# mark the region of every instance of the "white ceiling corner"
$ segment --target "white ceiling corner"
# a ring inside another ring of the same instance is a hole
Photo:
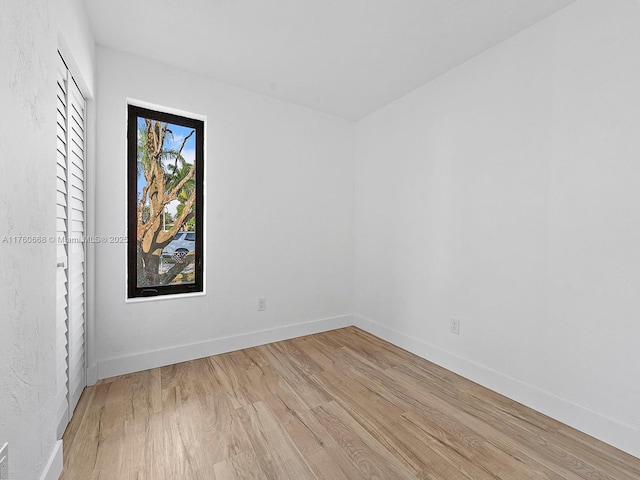
[[[573,0],[218,0],[84,0],[98,44],[141,56],[291,102],[352,120],[357,120],[570,4]]]

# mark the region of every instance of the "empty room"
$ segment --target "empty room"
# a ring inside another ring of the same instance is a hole
[[[228,480],[493,479],[640,480],[640,0],[3,0],[0,15],[0,206],[0,480]]]

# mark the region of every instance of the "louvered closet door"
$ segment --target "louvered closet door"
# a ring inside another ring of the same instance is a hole
[[[58,91],[57,108],[58,128],[57,151],[57,284],[57,363],[58,435],[62,435],[86,384],[85,353],[85,142],[85,100],[61,57],[58,66]]]

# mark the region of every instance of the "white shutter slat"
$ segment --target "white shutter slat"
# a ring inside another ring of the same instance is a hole
[[[71,209],[72,209],[73,213],[79,216],[73,215],[72,214],[72,218],[76,218],[80,219],[84,218],[84,201],[74,196],[73,195],[75,189],[72,188],[69,193],[68,204]]]
[[[69,186],[71,187],[69,193],[71,195],[75,198],[82,199],[84,198],[84,190],[85,182],[73,175],[70,180]]]
[[[84,182],[75,177],[70,180],[70,188],[68,193],[74,198],[83,201],[84,199]]]
[[[57,137],[57,151],[63,155],[66,159],[67,151],[67,146],[64,139],[62,139],[59,137]]]
[[[58,242],[58,238],[62,237],[66,231],[67,229],[67,224],[65,219],[60,219],[59,217],[56,221],[56,229],[57,233],[56,238],[56,242]]]
[[[70,232],[75,233],[84,231],[84,222],[79,220],[75,220],[70,223]]]
[[[72,187],[68,193],[72,200],[71,205],[80,208],[84,209],[84,190],[73,184]]]
[[[72,139],[80,145],[84,143],[84,130],[79,122],[83,121],[82,117],[76,115],[72,115],[72,122],[71,127],[72,135]]]
[[[57,190],[57,205],[60,206],[66,207],[66,196],[64,191]]]
[[[70,391],[73,392],[82,381],[84,366],[84,347],[80,346],[77,351],[71,352],[70,359],[73,358],[75,363],[70,364],[69,369],[69,377],[74,380],[70,382]]]
[[[78,185],[84,185],[84,171],[80,168],[78,164],[72,162],[69,166],[70,177],[69,181],[73,183],[74,181]]]
[[[77,120],[73,128],[77,128],[82,131],[84,131],[85,113],[85,109],[86,103],[84,100],[80,101],[74,96],[77,94],[79,94],[75,84],[72,90],[72,95],[75,91],[75,95],[70,99],[71,109],[71,116]]]
[[[57,113],[56,121],[57,125],[57,132],[58,138],[62,138],[62,139],[66,138],[66,119],[63,114],[58,108]]]
[[[84,158],[84,151],[83,144],[84,142],[80,139],[72,132],[72,135],[69,136],[70,140],[69,145],[71,152],[77,156],[77,158],[71,157],[73,158],[69,159],[77,165],[81,163],[82,158]]]
[[[80,171],[84,171],[84,150],[83,146],[84,142],[80,141],[78,144],[78,138],[72,135],[70,138],[69,148],[70,152],[70,163],[78,167]]]
[[[66,119],[66,107],[67,103],[65,99],[66,95],[66,92],[64,88],[61,84],[61,80],[59,78],[58,83],[58,87],[56,91],[56,106],[58,113]],[[66,128],[66,120],[65,123],[65,130]]]
[[[84,351],[84,346],[83,342],[77,343],[70,349],[70,354],[72,358],[78,356],[80,351]],[[76,339],[83,338],[84,334],[84,328],[80,327],[69,331],[69,337],[72,337]],[[73,313],[80,314],[84,314],[84,309],[79,308]]]
[[[70,288],[68,294],[72,312],[77,312],[83,310],[79,307],[81,307],[83,303],[83,298],[84,292],[81,291],[81,288],[76,288],[75,287]],[[76,281],[78,287],[81,287],[83,283],[84,277],[82,273],[73,274],[69,277],[69,281],[72,286]],[[72,264],[74,267],[78,268],[78,265]],[[78,303],[77,308],[76,307],[76,303]]]
[[[56,91],[57,100],[57,104],[60,105],[66,106],[66,88],[64,80],[60,78],[58,78],[57,83],[58,87]],[[66,110],[66,108],[62,110]]]
[[[63,77],[65,80],[67,77],[67,73],[68,69],[65,63],[60,54],[59,53],[57,65],[57,69],[58,75]]]
[[[84,97],[76,83],[73,77],[69,88],[70,93],[69,98],[70,101],[77,106],[76,110],[77,110],[79,116],[84,120],[84,112],[86,101]]]
[[[61,113],[65,114],[66,110],[66,103],[67,105],[66,96],[66,85],[64,80],[58,77],[57,82],[57,87],[56,91],[57,101],[58,108]],[[59,108],[61,104],[64,108]]]
[[[59,151],[57,153],[57,177],[62,180],[66,185],[66,164],[61,163],[61,161],[65,162],[65,155]]]
[[[84,215],[81,211],[73,209],[70,213],[71,214],[70,232],[77,233],[84,233]]]
[[[58,205],[57,205],[57,218],[62,219],[66,219],[67,217],[66,212],[64,206]]]
[[[57,83],[56,96],[56,107],[58,111],[62,116],[66,118],[66,111],[67,111],[66,107],[67,103],[66,98],[66,92],[63,80],[59,78]]]
[[[70,378],[78,379],[70,384],[70,405],[72,406],[72,410],[75,408],[86,385],[86,371],[84,367],[85,362],[84,355],[81,357],[82,367],[76,372],[70,374]]]
[[[69,184],[71,187],[76,189],[82,192],[84,192],[85,187],[85,183],[83,180],[76,176],[72,176],[69,180]]]
[[[67,192],[66,187],[66,182],[62,179],[59,176],[57,179],[57,192],[64,194],[68,193]]]
[[[67,257],[67,253],[66,246],[59,241],[66,235],[66,231],[62,230],[57,232],[57,236],[56,240],[57,244],[56,250],[57,254],[57,262],[63,262],[66,264]],[[63,268],[61,269],[64,273],[65,283],[67,278],[67,274],[66,269]]]
[[[81,238],[84,232],[84,216],[83,212],[75,209],[72,209],[70,213],[71,215],[69,226],[69,231],[70,237],[77,239]]]
[[[84,327],[82,324],[78,324],[68,331],[68,337],[76,339],[83,338],[84,334]],[[72,309],[72,314],[80,315],[84,315],[84,304],[79,301],[77,296],[75,300],[77,304]],[[70,348],[70,353],[77,354],[79,351],[84,349],[84,345],[83,342],[77,343]]]

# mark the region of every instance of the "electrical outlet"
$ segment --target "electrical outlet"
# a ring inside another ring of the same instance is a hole
[[[451,333],[458,335],[459,335],[460,324],[460,320],[456,318],[451,318],[450,321],[450,329]]]
[[[266,308],[266,298],[264,297],[259,297],[258,300],[258,311],[264,311]]]
[[[0,480],[9,480],[8,465],[8,453],[9,455],[8,443],[5,443],[0,450]]]

